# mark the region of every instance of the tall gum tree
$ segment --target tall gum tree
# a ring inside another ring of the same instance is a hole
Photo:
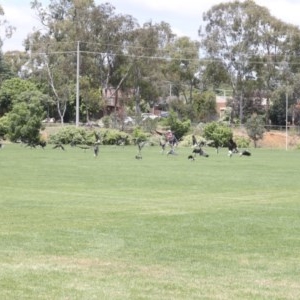
[[[165,47],[173,40],[174,36],[168,23],[163,22],[155,24],[151,22],[145,22],[142,27],[138,28],[134,31],[134,38],[132,43],[128,48],[128,53],[132,66],[132,70],[127,82],[127,86],[133,86],[135,106],[135,112],[138,116],[141,111],[140,103],[142,99],[146,102],[148,107],[152,106],[157,102],[161,85],[159,85],[163,79],[162,71],[166,61]]]
[[[32,54],[34,69],[45,68],[45,72],[48,76],[49,85],[56,100],[58,112],[62,122],[66,111],[67,105],[70,101],[74,101],[75,93],[75,85],[77,78],[76,72],[78,52],[80,56],[80,78],[84,78],[82,89],[88,88],[94,90],[93,95],[97,94],[101,95],[101,91],[110,87],[116,80],[115,72],[117,72],[119,64],[125,62],[120,58],[123,50],[132,30],[136,25],[133,19],[129,16],[116,15],[113,6],[107,3],[96,6],[92,0],[75,0],[71,1],[63,0],[52,0],[47,8],[44,8],[41,3],[36,0],[32,2],[32,8],[36,10],[41,23],[44,27],[44,31],[37,31],[27,37],[28,49]],[[83,98],[92,94],[83,90],[80,94],[80,102],[82,105],[82,109],[86,110],[89,100]],[[101,100],[99,95],[99,106]]]
[[[2,82],[2,81],[7,79],[11,77],[12,75],[12,70],[11,70],[9,65],[3,54],[2,49],[3,45],[7,39],[11,38],[16,29],[14,26],[10,25],[8,21],[5,18],[5,13],[1,5],[0,6],[0,86]]]
[[[295,35],[296,28],[277,19],[271,15],[267,8],[257,5],[253,0],[247,0],[242,2],[238,1],[223,3],[214,6],[207,12],[203,14],[203,19],[206,23],[204,33],[200,28],[199,33],[202,38],[202,47],[206,52],[209,59],[222,62],[230,75],[235,102],[236,113],[242,123],[244,116],[244,107],[251,105],[255,93],[261,102],[263,98],[267,98],[268,104],[270,99],[270,93],[278,76],[277,67],[282,61],[286,59],[291,41]]]
[[[193,88],[197,86],[198,82],[197,74],[199,73],[199,50],[200,46],[199,42],[191,40],[189,37],[177,37],[168,47],[170,55],[170,62],[168,65],[167,74],[167,80],[173,83],[176,89],[177,96],[182,95],[186,105],[192,105],[193,101]]]
[[[5,12],[1,5],[0,6],[0,48],[2,49],[3,44],[7,38],[11,38],[16,29],[14,26],[10,25],[8,21],[5,18]]]

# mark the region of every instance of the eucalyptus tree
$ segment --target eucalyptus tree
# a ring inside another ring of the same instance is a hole
[[[6,39],[11,38],[15,30],[15,27],[9,24],[9,23],[5,18],[5,13],[1,5],[0,6],[0,83],[1,85],[2,81],[12,77],[13,75],[8,63],[7,62],[4,58],[2,50],[3,45]]]
[[[265,131],[264,122],[263,117],[256,114],[254,114],[249,118],[248,118],[245,125],[247,133],[250,139],[253,140],[254,146],[256,149],[258,140],[262,139]]]
[[[166,79],[173,83],[174,93],[178,96],[182,95],[186,104],[191,106],[193,102],[193,91],[195,87],[199,88],[200,63],[199,58],[199,50],[200,46],[199,42],[191,40],[189,37],[176,37],[167,47],[170,57],[170,61],[166,70],[165,71]]]
[[[252,0],[247,0],[242,2],[238,1],[223,3],[214,6],[202,16],[206,24],[204,33],[200,27],[199,33],[203,37],[202,46],[205,50],[209,58],[215,61],[222,62],[229,74],[231,84],[238,109],[239,118],[242,123],[243,119],[243,111],[245,106],[251,106],[254,90],[260,99],[266,97],[268,101],[274,85],[274,81],[277,76],[277,71],[276,66],[282,61],[286,59],[286,55],[289,51],[288,48],[296,28],[281,21],[272,16],[267,8],[258,5]]]
[[[154,105],[157,101],[160,94],[163,80],[165,79],[163,75],[163,70],[167,62],[168,55],[165,51],[167,45],[174,39],[174,35],[171,30],[170,25],[164,22],[154,24],[151,22],[147,22],[134,31],[133,40],[128,49],[128,55],[132,68],[129,78],[125,86],[133,86],[136,115],[140,114],[140,109],[141,99],[145,100],[149,107]]]
[[[63,124],[68,101],[75,93],[76,71],[76,43],[71,36],[74,35],[74,28],[78,28],[77,23],[71,24],[74,19],[77,15],[76,7],[73,6],[71,2],[66,0],[56,1],[52,0],[47,8],[44,8],[40,2],[36,0],[31,2],[32,8],[36,10],[42,29],[37,30],[28,36],[25,42],[26,48],[29,52],[31,59],[31,64],[30,68],[34,75],[40,76],[42,74],[47,81],[49,88],[49,92],[55,100],[58,115]]]
[[[131,43],[133,39],[133,33],[136,28],[138,28],[138,24],[134,18],[129,15],[115,14],[115,9],[116,8],[107,3],[96,7],[91,16],[92,18],[91,23],[92,27],[91,36],[93,40],[96,60],[93,65],[94,67],[93,77],[98,81],[96,85],[98,85],[103,93],[104,95],[109,89],[112,91],[111,96],[114,100],[115,113],[117,108],[119,105],[119,92],[123,87],[125,81],[132,69],[131,59],[127,55],[127,48]]]
[[[27,38],[28,49],[32,55],[32,65],[37,69],[44,68],[48,77],[49,85],[56,100],[58,113],[62,122],[70,100],[74,102],[75,94],[75,86],[79,79],[77,66],[79,60],[80,68],[79,72],[83,82],[80,97],[82,107],[85,111],[90,101],[90,94],[83,89],[93,90],[93,97],[98,94],[100,103],[102,90],[111,86],[117,81],[115,74],[118,69],[119,61],[123,62],[122,56],[123,50],[128,38],[128,33],[136,26],[134,20],[129,16],[115,15],[113,6],[107,3],[96,6],[93,0],[84,0],[80,1],[70,0],[51,0],[48,7],[44,8],[38,0],[31,1],[32,8],[36,10],[44,30],[37,30]]]
[[[81,107],[82,111],[86,117],[86,121],[88,124],[91,120],[90,118],[98,115],[100,110],[105,108],[104,107],[104,102],[100,103],[101,95],[100,89],[99,88],[97,89],[94,87],[92,85],[90,76],[86,75],[80,78],[80,87],[81,91],[82,103]]]
[[[26,67],[29,59],[29,55],[26,52],[17,50],[12,50],[14,51],[7,51],[3,53],[3,61],[7,71],[5,75],[5,79],[9,79],[9,78],[18,76],[19,77],[25,79],[30,77],[30,70]]]
[[[292,73],[288,63],[285,63],[285,67],[282,71],[281,79],[283,80],[284,84],[279,86],[272,94],[272,105],[270,108],[269,118],[271,124],[279,125],[281,126],[286,125],[287,121],[291,125],[299,125],[300,121],[300,109],[298,104],[300,95],[300,73]]]
[[[216,96],[214,92],[210,91],[205,91],[200,94],[196,95],[195,94],[193,107],[197,114],[197,121],[207,122],[211,121],[215,119],[217,114],[216,109]]]
[[[300,99],[300,73],[296,73],[294,77],[294,86],[292,96],[293,94],[294,101],[291,106],[290,108],[290,112],[292,125],[300,125],[300,107],[298,103],[298,99]],[[290,104],[290,101],[289,102]]]
[[[272,100],[272,105],[270,108],[269,115],[270,123],[274,125],[283,126],[285,126],[286,122],[286,94],[283,88],[279,89],[278,89],[273,93],[272,97],[273,101]]]
[[[8,21],[5,18],[5,12],[2,6],[0,4],[0,26],[1,30],[0,41],[0,48],[2,48],[3,44],[7,38],[11,38],[11,37],[16,29],[14,26],[10,25]]]

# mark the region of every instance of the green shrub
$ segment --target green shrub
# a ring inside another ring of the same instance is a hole
[[[248,138],[243,136],[236,136],[235,139],[236,145],[237,143],[238,148],[248,148],[251,142],[252,141]]]
[[[100,136],[100,140],[103,145],[114,145],[119,140],[124,137],[126,144],[130,143],[131,136],[121,131],[114,129],[103,129],[93,130],[81,127],[82,128],[78,128],[73,126],[66,126],[56,133],[51,135],[49,139],[49,143],[56,143],[69,144],[73,143],[77,145],[92,145],[96,142],[97,138],[96,136]]]
[[[104,116],[102,119],[103,124],[105,128],[109,128],[112,122],[110,117],[108,116]]]
[[[114,145],[118,142],[117,141],[123,138],[125,139],[125,143],[128,144],[130,143],[130,136],[124,132],[116,129],[109,129],[108,131],[107,129],[103,135],[102,144],[105,145]]]
[[[133,139],[141,141],[143,141],[147,140],[147,135],[140,127],[136,127],[133,131]]]
[[[185,135],[182,139],[180,143],[181,146],[186,147],[191,147],[193,145],[192,140],[192,134],[188,134],[190,135]],[[198,142],[202,142],[201,141],[205,142],[205,140],[202,136],[195,134],[194,135],[195,137]]]
[[[49,143],[55,143],[68,144],[72,143],[77,144],[91,144],[92,142],[92,137],[95,141],[94,133],[90,131],[88,131],[84,128],[79,128],[72,126],[66,126],[61,129],[56,133],[50,136],[49,139]]]
[[[174,134],[178,140],[182,139],[182,138],[189,130],[191,126],[191,122],[190,120],[182,121],[179,120],[176,113],[172,111],[171,110],[169,117],[165,120],[168,120],[164,123],[167,124],[170,128],[170,129]]]
[[[221,146],[227,146],[229,139],[233,137],[233,134],[231,128],[225,125],[220,124],[216,122],[211,122],[204,126],[203,133],[204,138],[208,141],[212,141],[215,145]]]
[[[9,129],[9,124],[8,117],[6,116],[4,116],[0,118],[0,136],[1,138],[5,138],[8,133]]]

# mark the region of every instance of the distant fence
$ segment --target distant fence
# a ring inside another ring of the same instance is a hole
[[[266,125],[264,126],[266,131],[274,131],[285,132],[286,130],[286,126],[284,125]],[[300,135],[300,126],[296,125],[289,125],[287,128],[287,130],[291,133],[298,135]],[[232,125],[231,123],[230,127],[236,129],[242,129],[246,131],[246,129],[244,125]]]
[[[265,125],[265,129],[268,131],[274,130],[279,131],[286,131],[286,126],[284,125]],[[296,134],[300,134],[300,126],[294,125],[288,125],[287,127],[288,131],[292,132]]]

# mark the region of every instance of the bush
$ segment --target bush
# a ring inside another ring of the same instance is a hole
[[[183,121],[183,122],[178,119],[176,113],[174,112],[170,112],[170,114],[166,122],[167,125],[170,126],[171,131],[172,131],[178,140],[180,140],[189,130],[191,126],[191,121],[189,120]]]
[[[191,147],[193,146],[192,139],[192,134],[191,134],[184,136],[181,141],[180,144],[181,146],[186,147]],[[197,142],[203,142],[205,143],[206,141],[202,136],[195,134],[194,133],[195,139],[196,137]]]
[[[0,118],[0,136],[3,140],[5,138],[8,133],[9,129],[9,124],[8,117],[6,116],[4,116]]]
[[[110,127],[112,122],[110,117],[108,116],[104,116],[102,119],[103,124],[105,128],[109,128]]]
[[[125,141],[125,144],[129,144],[130,143],[130,139],[129,135],[122,131],[120,131],[116,129],[109,129],[111,130],[106,130],[104,134],[103,135],[102,144],[105,145],[115,145],[117,142],[118,141],[122,139]]]
[[[100,140],[103,145],[115,145],[119,139],[124,139],[126,145],[130,143],[131,136],[121,131],[114,129],[108,129],[92,130],[84,128],[79,128],[72,126],[67,126],[69,127],[64,127],[56,133],[51,135],[49,139],[49,143],[55,144],[59,143],[64,144],[70,144],[72,143],[76,145],[93,145],[97,139],[96,135],[100,137]]]
[[[233,136],[232,129],[224,125],[220,124],[216,122],[211,122],[206,125],[203,130],[203,135],[207,141],[212,141],[215,145],[220,147],[225,146],[227,146],[228,142]]]
[[[86,144],[90,145],[94,143],[95,141],[95,135],[94,131],[88,130],[84,128],[79,128],[72,126],[66,126],[61,129],[56,133],[50,136],[49,141],[49,143],[53,143],[55,144],[59,143],[64,144],[72,144],[70,143],[82,145],[80,144]]]
[[[8,132],[9,139],[14,142],[20,139],[29,143],[38,143],[40,138],[40,132],[43,128],[42,121],[45,115],[43,108],[40,102],[40,98],[42,94],[38,92],[34,93],[24,92],[19,95],[21,96],[17,99],[21,101],[14,103],[11,111],[7,115],[7,121],[9,125]]]
[[[147,139],[147,134],[145,132],[144,133],[140,127],[136,127],[133,132],[133,139],[141,141],[146,141]]]
[[[237,136],[236,138],[235,136],[235,141],[239,149],[240,148],[248,148],[250,144],[251,140],[248,138],[241,136]]]

